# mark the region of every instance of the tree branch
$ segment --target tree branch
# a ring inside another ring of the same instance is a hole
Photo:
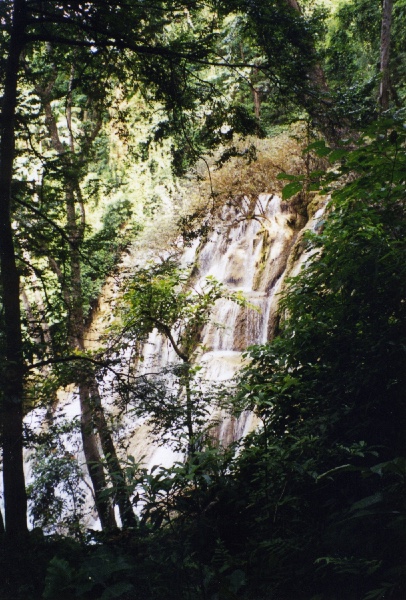
[[[158,330],[160,330],[169,340],[176,354],[185,362],[189,362],[189,357],[184,353],[183,353],[174,339],[171,331],[169,326],[157,320],[154,321],[154,322]]]
[[[124,40],[108,39],[102,41],[90,40],[82,40],[50,34],[37,34],[27,36],[27,42],[36,42],[41,41],[70,46],[74,46],[88,48],[115,48],[119,50],[130,50],[142,55],[159,56],[163,58],[174,59],[185,59],[196,64],[200,64],[210,66],[241,68],[245,67],[252,68],[259,66],[251,63],[235,63],[212,61],[204,59],[194,55],[193,52],[189,53],[183,52],[176,52],[163,47],[153,46],[144,46],[133,44]],[[263,64],[262,69],[268,66]]]
[[[42,211],[38,209],[26,202],[17,198],[14,198],[14,201],[18,204],[26,208],[43,219],[51,225],[61,236],[69,245],[73,245],[71,241],[63,229],[58,225],[50,218],[45,215]]]

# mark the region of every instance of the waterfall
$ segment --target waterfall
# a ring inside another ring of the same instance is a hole
[[[198,354],[198,361],[202,369],[202,377],[206,386],[231,380],[243,364],[243,353],[250,345],[265,343],[272,337],[277,309],[278,297],[287,276],[295,274],[305,262],[308,255],[301,242],[304,232],[308,229],[316,230],[323,213],[323,206],[306,222],[291,203],[283,202],[277,195],[261,194],[254,203],[243,197],[240,206],[224,206],[212,231],[206,239],[187,249],[181,260],[181,264],[194,263],[193,284],[196,289],[202,288],[207,277],[211,276],[226,285],[230,291],[242,291],[248,302],[248,306],[240,306],[231,300],[222,298],[215,303],[209,324],[205,325],[201,335],[201,350]],[[144,422],[134,432],[128,449],[137,459],[143,455],[147,467],[151,468],[162,460],[166,467],[176,458],[170,447],[160,446],[148,439],[147,427]],[[150,336],[144,347],[139,373],[147,373],[176,362],[177,358],[169,342],[155,330]],[[220,418],[215,434],[222,443],[227,444],[240,438],[257,425],[252,414],[243,414],[238,420],[228,417]],[[315,201],[313,213],[320,204]]]

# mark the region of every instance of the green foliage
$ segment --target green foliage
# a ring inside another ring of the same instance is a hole
[[[102,287],[108,276],[112,274],[117,266],[123,253],[140,229],[132,220],[132,208],[129,202],[124,200],[109,205],[102,217],[102,228],[84,241],[83,248],[82,282],[83,304],[84,313],[87,318],[92,307],[97,303]],[[89,260],[83,257],[91,257]]]
[[[280,300],[281,330],[270,344],[249,349],[250,362],[241,378],[238,405],[255,411],[263,425],[236,448],[195,447],[188,460],[169,469],[157,467],[150,472],[129,462],[126,472],[127,483],[140,510],[137,531],[113,534],[106,540],[93,535],[93,542],[76,558],[59,551],[49,565],[44,598],[128,598],[224,600],[273,597],[278,598],[372,600],[401,598],[404,591],[403,551],[405,520],[403,493],[405,483],[404,410],[405,370],[404,307],[406,273],[404,172],[406,160],[403,122],[393,119],[380,121],[368,130],[352,149],[331,150],[324,142],[317,142],[311,150],[332,160],[334,172],[312,174],[313,183],[332,188],[332,198],[317,234],[307,234],[306,243],[311,256],[299,274],[291,279]],[[128,332],[143,340],[153,327],[170,327],[179,351],[194,353],[200,340],[195,333],[209,318],[212,304],[223,292],[214,281],[198,294],[188,288],[189,274],[171,260],[142,269],[126,290],[127,307],[123,317]],[[179,418],[168,403],[168,429]]]
[[[263,423],[259,431],[247,437],[238,453],[224,457],[209,449],[218,471],[213,472],[203,453],[196,452],[191,460],[166,472],[162,468],[145,475],[142,524],[155,531],[150,560],[162,567],[162,579],[155,578],[156,590],[164,588],[168,575],[188,581],[195,597],[232,598],[266,597],[295,598],[398,598],[402,595],[404,573],[402,555],[405,520],[402,491],[405,482],[404,411],[405,370],[404,307],[406,265],[404,197],[405,137],[402,121],[390,119],[374,125],[358,141],[354,150],[332,150],[319,141],[309,150],[332,160],[335,171],[311,174],[312,183],[335,189],[319,233],[306,236],[311,257],[298,275],[290,281],[279,302],[282,319],[280,335],[268,345],[250,349],[251,363],[242,374],[238,404],[255,411]],[[157,287],[169,301],[159,308],[175,325],[175,303],[167,285],[160,280]],[[180,583],[176,593],[188,595]]]
[[[28,487],[27,492],[30,503],[30,515],[34,527],[41,527],[47,534],[56,532],[65,533],[73,537],[82,538],[82,523],[86,498],[86,489],[83,483],[83,473],[76,457],[72,452],[72,445],[79,430],[79,425],[75,419],[72,423],[62,422],[56,418],[54,423],[49,426],[46,432],[30,436],[29,442],[34,450],[30,460],[32,481]]]
[[[62,355],[67,349],[73,296],[77,295],[84,318],[89,318],[103,284],[136,231],[131,213],[153,214],[163,197],[174,188],[156,148],[169,138],[175,173],[183,173],[203,153],[225,144],[219,164],[238,151],[227,146],[235,133],[262,135],[276,125],[309,115],[320,125],[324,117],[352,127],[373,123],[360,137],[334,148],[319,140],[305,150],[331,162],[331,171],[280,176],[289,182],[282,193],[285,200],[300,192],[333,191],[332,198],[318,232],[305,238],[311,258],[281,295],[279,336],[268,345],[251,348],[235,406],[254,410],[263,425],[237,448],[214,448],[205,424],[217,394],[199,381],[199,367],[191,364],[199,352],[201,328],[209,322],[215,301],[226,297],[244,306],[244,299],[210,278],[200,290],[192,289],[193,278],[171,258],[139,270],[125,292],[119,336],[124,344],[143,343],[154,328],[169,340],[178,359],[158,376],[141,378],[122,389],[139,414],[149,413],[156,429],[171,436],[182,434],[180,445],[189,444],[189,460],[170,469],[154,468],[150,473],[128,460],[124,481],[140,511],[137,530],[90,537],[86,546],[80,522],[84,500],[79,466],[63,445],[71,426],[53,427],[30,442],[36,449],[32,464],[34,478],[29,488],[32,519],[47,533],[59,530],[79,538],[81,546],[57,538],[37,539],[38,529],[16,553],[0,545],[1,593],[5,598],[96,599],[120,598],[230,600],[238,598],[395,600],[403,595],[405,449],[404,430],[405,350],[405,132],[402,113],[375,123],[379,60],[380,5],[366,0],[341,3],[329,21],[324,10],[309,2],[300,14],[287,1],[235,0],[207,6],[190,2],[177,6],[159,1],[150,6],[129,3],[124,20],[122,2],[76,3],[27,2],[31,38],[22,54],[17,123],[19,131],[13,188],[14,239],[28,304],[22,323],[25,336],[24,357],[27,362]],[[391,56],[391,100],[399,107],[405,100],[405,0],[394,2]],[[54,370],[40,391],[33,383],[25,392],[30,402],[53,397],[58,384],[76,381],[88,373],[75,362]],[[138,195],[129,166],[135,157],[162,191],[141,208],[128,201]],[[4,68],[13,2],[1,3],[0,66]],[[63,150],[56,152],[40,96],[39,89],[47,90]],[[101,217],[99,230],[81,222],[84,205],[94,208],[117,198]],[[317,86],[312,78],[323,65],[330,91]],[[125,156],[121,163],[113,157],[111,139],[115,134]],[[74,195],[73,219],[68,224],[66,210],[67,189]],[[75,252],[82,273],[73,283],[72,256]],[[142,121],[145,135],[131,137],[129,130]],[[144,102],[122,106],[138,89]],[[4,311],[0,303],[0,347],[3,351]],[[221,72],[210,63],[239,64]],[[67,36],[74,43],[64,46],[58,41]],[[44,44],[41,37],[52,36],[52,43]],[[2,92],[5,69],[0,68]]]
[[[67,597],[67,590],[70,586],[74,575],[73,571],[66,560],[54,557],[49,564],[47,576],[45,582],[44,598],[47,599],[53,598],[55,592],[61,593],[62,597]]]
[[[381,598],[383,591],[396,599],[401,593],[403,572],[400,559],[405,519],[401,489],[404,484],[404,410],[405,368],[404,309],[406,248],[404,243],[406,222],[404,210],[405,135],[402,122],[387,119],[369,129],[353,151],[340,156],[341,165],[326,177],[329,184],[337,181],[322,231],[308,236],[308,244],[313,253],[300,274],[291,280],[281,299],[280,307],[283,317],[281,333],[270,345],[253,348],[250,353],[253,363],[246,369],[242,382],[242,395],[263,421],[263,431],[247,442],[238,464],[238,480],[243,480],[256,507],[252,512],[269,530],[269,550],[280,563],[270,580],[293,596],[300,592],[285,580],[286,561],[299,572],[304,598],[320,593],[322,598],[344,593],[349,598]],[[324,144],[317,144],[315,151],[330,155]],[[272,544],[279,539],[280,550]]]
[[[214,303],[221,298],[228,298],[244,306],[246,302],[241,293],[228,291],[226,287],[211,277],[207,277],[206,282],[201,289],[193,287],[189,269],[181,269],[175,260],[169,259],[138,270],[134,275],[128,285],[124,297],[125,308],[122,317],[124,330],[132,332],[138,340],[143,340],[155,328],[162,334],[169,339],[177,355],[183,360],[189,362],[197,348],[201,331],[204,325],[209,322]]]
[[[332,89],[338,114],[350,120],[357,127],[364,127],[376,117],[379,82],[379,59],[381,22],[382,12],[380,3],[372,3],[367,0],[357,0],[353,2],[345,2],[341,3],[330,21],[330,25],[325,50],[325,68],[329,83]],[[406,4],[402,0],[394,3],[392,22],[390,60],[391,82],[391,93],[394,106],[401,107],[405,99],[404,75],[406,66],[405,47],[405,33],[403,24]]]
[[[83,600],[96,597],[100,600],[127,599],[134,589],[133,585],[122,579],[131,570],[131,565],[120,555],[116,555],[107,548],[100,547],[86,557],[79,569],[74,569],[67,560],[55,556],[49,564],[45,582],[45,588],[42,598],[46,600],[54,600],[76,598]]]

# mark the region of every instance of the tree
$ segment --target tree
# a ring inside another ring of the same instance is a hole
[[[1,121],[0,158],[0,262],[5,331],[5,354],[1,364],[2,370],[1,398],[2,402],[3,460],[5,515],[5,526],[7,535],[10,539],[14,536],[20,536],[26,532],[26,497],[23,466],[23,438],[22,434],[24,369],[22,347],[19,277],[15,256],[11,218],[11,191],[15,142],[15,128],[19,63],[20,55],[24,45],[24,37],[26,25],[25,14],[25,1],[17,0],[12,4],[13,11],[8,46],[7,59],[3,86]],[[10,16],[3,12],[2,20]]]
[[[391,24],[392,18],[393,0],[384,0],[382,7],[381,43],[380,52],[380,66],[381,78],[379,96],[379,101],[382,111],[388,110],[389,106],[390,75],[389,68],[390,43],[391,39]]]
[[[82,191],[82,182],[88,170],[88,164],[92,156],[92,147],[101,129],[103,116],[108,108],[108,90],[93,86],[92,90],[85,90],[77,80],[74,61],[80,59],[80,64],[85,65],[89,57],[86,49],[77,49],[63,57],[54,54],[50,45],[47,50],[47,58],[52,67],[50,81],[38,82],[38,66],[35,76],[30,70],[29,64],[25,66],[43,107],[49,147],[54,153],[51,159],[42,159],[45,173],[42,185],[42,205],[47,206],[46,190],[52,191],[52,178],[56,179],[56,185],[52,200],[53,204],[60,196],[65,209],[62,219],[66,224],[66,239],[59,242],[59,257],[42,238],[38,254],[48,259],[50,267],[57,277],[67,313],[67,330],[66,351],[71,354],[85,352],[85,341],[86,323],[84,309],[85,303],[82,268],[87,223],[85,215],[86,209]],[[92,371],[80,369],[74,383],[78,383],[82,417],[81,426],[84,452],[95,495],[99,518],[104,529],[110,529],[116,526],[113,511],[106,493],[106,482],[96,432],[99,434],[108,469],[116,483],[116,496],[123,525],[135,526],[135,520],[125,486],[124,477],[107,424],[99,395],[97,381]],[[65,100],[66,123],[65,132],[58,121],[56,101]],[[109,71],[104,61],[105,57],[99,57],[99,65],[94,64],[93,69]],[[81,81],[90,76],[83,65],[81,72]],[[77,112],[78,108],[86,115],[79,125]],[[72,118],[72,111],[76,109],[76,124]],[[64,133],[67,138],[66,144],[61,140]]]
[[[263,95],[272,107],[273,122],[288,115],[298,117],[303,109],[309,114],[314,124],[330,139],[339,139],[342,119],[340,125],[334,113],[334,107],[322,65],[317,42],[322,37],[325,17],[323,10],[318,9],[303,11],[296,0],[283,0],[246,2],[237,0],[233,5],[240,14],[241,24],[239,28],[240,44],[246,42],[250,53],[255,49],[257,56],[256,67],[267,81],[266,91]],[[236,52],[242,51],[240,46]]]
[[[327,178],[328,183],[342,181],[333,193],[327,216],[321,233],[308,235],[307,244],[315,251],[299,275],[290,280],[282,296],[280,306],[282,321],[280,334],[269,345],[255,347],[249,352],[252,361],[241,379],[241,393],[263,420],[263,429],[247,441],[234,477],[240,481],[239,495],[250,489],[243,505],[257,508],[246,511],[246,521],[240,525],[249,540],[255,534],[249,523],[261,522],[270,555],[277,566],[266,583],[292,597],[302,592],[285,581],[284,569],[301,570],[300,586],[307,598],[323,591],[327,598],[344,590],[347,598],[380,598],[384,588],[393,599],[402,594],[402,533],[387,536],[389,531],[400,531],[404,523],[400,500],[404,478],[405,368],[404,335],[405,251],[404,232],[406,224],[404,199],[405,135],[400,121],[388,119],[369,127],[353,152],[340,151],[345,160]],[[257,570],[251,576],[262,586],[260,557]],[[333,165],[340,154],[327,149]],[[258,538],[253,546],[262,545]]]
[[[373,3],[361,0],[355,2],[342,4],[337,11],[335,19],[327,34],[325,54],[325,70],[335,101],[338,112],[343,115],[350,116],[354,129],[361,129],[378,117],[378,111],[387,110],[389,103],[384,110],[381,104],[383,99],[382,90],[386,87],[385,102],[391,100],[393,106],[399,109],[404,102],[405,93],[404,84],[405,56],[403,50],[405,43],[405,33],[403,25],[403,2],[389,3]]]
[[[137,413],[149,415],[156,429],[165,432],[177,430],[181,433],[186,427],[188,442],[187,455],[193,456],[199,444],[199,435],[196,430],[196,421],[203,424],[207,418],[207,407],[205,406],[204,391],[197,393],[193,390],[193,379],[197,372],[197,368],[194,359],[200,344],[200,338],[203,327],[210,321],[214,304],[221,298],[226,298],[241,305],[247,305],[243,295],[237,292],[231,293],[213,278],[207,278],[206,284],[199,289],[193,286],[193,280],[187,270],[182,270],[172,258],[139,270],[128,285],[123,298],[124,304],[119,328],[124,330],[123,336],[138,342],[146,341],[148,335],[155,329],[168,341],[181,363],[169,370],[170,378],[178,378],[180,391],[174,393],[174,397],[165,398],[171,388],[170,383],[163,383],[162,398],[156,376],[142,378],[138,383],[131,383],[128,392]],[[147,388],[152,387],[152,394]]]
[[[199,32],[197,45],[191,35],[176,40],[176,36],[164,36],[168,24],[167,15],[177,15],[177,8],[169,4],[157,2],[156,11],[147,11],[141,6],[133,6],[123,22],[121,2],[83,3],[64,1],[60,3],[17,0],[2,3],[1,18],[6,30],[2,42],[6,57],[4,75],[2,82],[3,92],[1,120],[0,161],[0,259],[5,329],[5,349],[2,364],[3,448],[5,500],[5,525],[7,535],[10,539],[24,534],[26,530],[26,502],[22,455],[23,441],[22,428],[24,381],[26,371],[23,356],[19,294],[19,271],[16,263],[11,212],[12,186],[21,57],[23,50],[44,42],[59,46],[86,48],[90,49],[89,60],[111,47],[115,53],[122,52],[127,60],[133,59],[140,81],[154,81],[154,68],[163,74],[162,63],[170,64],[170,72],[175,72],[180,63],[188,59],[195,60],[204,58],[208,51],[209,43],[204,28]],[[74,235],[80,234],[80,228],[75,227]],[[68,194],[76,193],[72,185]],[[73,337],[78,337],[78,332],[72,331]],[[164,79],[159,82],[164,88]]]

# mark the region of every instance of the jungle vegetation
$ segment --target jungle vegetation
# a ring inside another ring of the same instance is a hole
[[[406,0],[298,1],[294,0],[140,1],[3,0],[0,4],[0,370],[2,501],[0,516],[0,597],[5,600],[175,599],[196,600],[399,600],[405,596],[405,485],[406,111]],[[122,257],[166,204],[177,214],[176,241],[182,249],[194,238],[206,235],[221,198],[210,185],[204,205],[186,215],[175,209],[183,187],[201,181],[201,165],[218,170],[236,157],[256,166],[253,140],[270,141],[301,122],[306,169],[281,172],[284,199],[308,204],[316,193],[328,195],[329,202],[322,230],[304,237],[311,256],[299,274],[290,279],[281,296],[275,333],[267,344],[246,348],[247,363],[234,386],[210,394],[198,387],[199,367],[193,362],[200,332],[217,300],[225,296],[242,305],[246,300],[212,279],[198,298],[190,292],[191,274],[178,265],[179,248],[167,247],[161,262],[150,263],[128,278],[117,307],[117,320],[106,334],[103,347],[89,351],[84,341],[106,279],[119,277]],[[149,471],[121,453],[98,389],[105,373],[116,376],[117,403],[124,402],[140,415],[151,414],[155,431],[167,439],[182,437],[183,462]],[[154,382],[120,377],[116,356],[128,347],[138,349],[154,327],[167,337],[182,363],[169,374],[177,383],[168,395],[168,372]],[[208,408],[216,401],[236,415],[248,409],[258,415],[260,427],[228,448],[214,443],[206,427]],[[62,439],[78,430],[101,531],[87,530],[83,523],[82,467],[66,452]],[[54,419],[58,390],[75,385],[80,398],[80,418],[61,427]],[[48,427],[31,431],[24,417],[42,407]],[[33,483],[26,487],[23,452],[32,454]]]

